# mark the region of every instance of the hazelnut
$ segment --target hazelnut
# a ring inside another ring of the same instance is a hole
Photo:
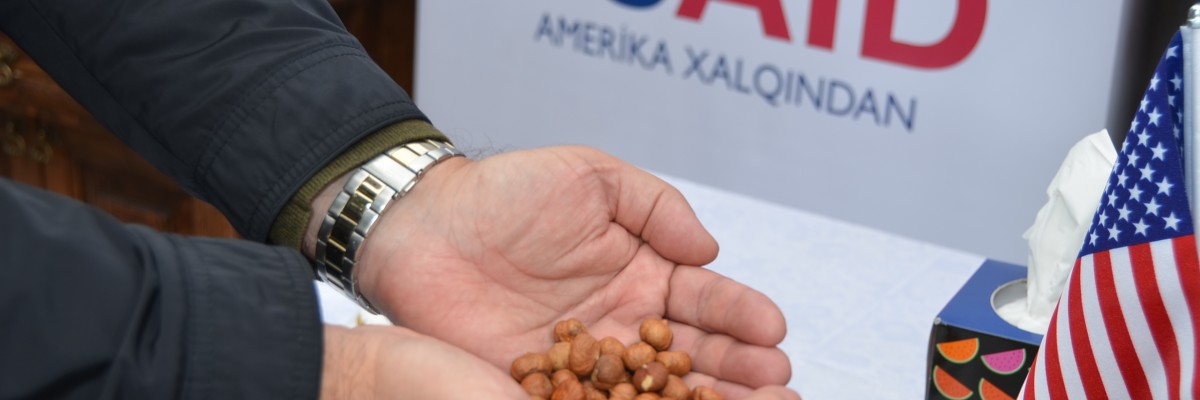
[[[576,319],[570,319],[557,322],[554,328],[554,334],[556,342],[571,342],[579,333],[587,333],[587,330],[583,323]]]
[[[548,350],[547,354],[551,361],[552,370],[556,371],[568,368],[568,359],[570,351],[570,342],[557,342]]]
[[[690,400],[724,400],[724,397],[711,388],[704,386],[698,386],[693,389],[691,395]]]
[[[657,350],[664,351],[670,347],[673,337],[673,335],[666,320],[647,320],[643,321],[640,327],[639,332],[641,339],[652,346]]]
[[[627,347],[622,357],[626,367],[629,371],[635,371],[642,366],[655,360],[656,352],[652,346],[644,342],[639,342]]]
[[[628,379],[628,375],[625,369],[623,361],[619,357],[611,355],[601,355],[597,361],[593,372],[592,379],[600,389],[607,389]]]
[[[632,400],[638,394],[636,389],[631,383],[625,382],[626,383],[621,383],[614,386],[609,390],[610,394],[610,400]]]
[[[589,386],[585,385],[585,392],[587,400],[607,400],[607,396],[602,391],[597,389],[593,386]]]
[[[551,400],[586,400],[586,393],[582,384],[577,380],[564,380],[561,385],[556,386],[551,396]]]
[[[554,386],[557,387],[562,385],[564,381],[571,380],[578,381],[578,377],[573,373],[568,370],[565,369],[554,372],[551,376],[551,381]]]
[[[635,399],[633,400],[660,400],[661,398],[660,396],[654,393],[648,392],[645,393],[642,393],[633,398]]]
[[[633,385],[641,392],[656,392],[662,389],[666,385],[668,373],[665,366],[657,362],[651,362],[644,365],[637,370],[633,378]]]
[[[685,383],[683,382],[681,378],[675,375],[668,375],[666,384],[661,391],[662,396],[683,400],[689,396],[689,389]]]
[[[664,365],[670,374],[682,377],[691,371],[692,363],[690,357],[686,352],[671,351],[658,352],[655,359]]]
[[[510,369],[511,376],[519,382],[522,381],[525,377],[532,373],[539,373],[548,374],[552,372],[550,359],[545,353],[527,353],[514,360]]]
[[[549,377],[543,373],[531,373],[524,378],[521,382],[521,385],[528,394],[532,397],[548,398],[553,394],[554,387]]]
[[[609,354],[614,355],[618,357],[622,356],[625,350],[625,346],[617,339],[613,337],[606,337],[600,341],[600,355]]]
[[[599,344],[592,336],[586,333],[580,333],[571,342],[570,354],[568,356],[568,369],[572,372],[579,376],[586,376],[591,374],[596,362],[599,357]]]

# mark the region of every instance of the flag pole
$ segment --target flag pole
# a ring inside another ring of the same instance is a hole
[[[1197,68],[1200,68],[1196,46],[1196,33],[1200,26],[1200,0],[1189,9],[1187,21],[1179,28],[1183,44],[1182,54],[1183,60],[1184,103],[1183,112],[1183,130],[1181,138],[1183,143],[1185,188],[1189,196],[1188,203],[1192,210],[1200,210],[1200,195],[1197,195],[1197,190],[1200,186],[1200,177],[1197,173],[1197,156],[1200,149],[1200,137],[1196,137],[1200,130],[1200,116],[1197,112],[1198,108],[1198,84]],[[1196,218],[1197,213],[1193,213],[1193,226],[1200,226]],[[1200,246],[1200,235],[1197,235],[1197,242]]]

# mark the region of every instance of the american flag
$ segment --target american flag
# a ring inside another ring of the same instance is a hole
[[[1180,34],[1176,34],[1168,46],[1142,99],[1106,187],[1100,205],[1023,390],[1025,399],[1166,399],[1193,398],[1200,394],[1200,370],[1197,366],[1200,325],[1200,276],[1192,220],[1184,185],[1181,133],[1183,125],[1183,56]]]

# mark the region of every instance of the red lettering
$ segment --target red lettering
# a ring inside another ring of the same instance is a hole
[[[838,3],[838,0],[812,0],[810,15],[808,37],[808,44],[815,47],[819,47],[832,50],[835,34]]]
[[[895,0],[868,0],[863,34],[862,55],[864,56],[916,67],[929,68],[944,68],[962,61],[974,48],[981,37],[986,16],[987,0],[959,0],[956,18],[949,32],[940,42],[925,46],[897,42],[892,37],[895,12]]]
[[[765,35],[790,42],[790,35],[783,11],[782,0],[719,0],[725,2],[741,4],[758,10]],[[677,12],[677,16],[699,21],[710,0],[683,0]],[[835,4],[837,0],[832,0]]]

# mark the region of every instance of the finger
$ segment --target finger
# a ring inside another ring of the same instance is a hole
[[[737,383],[721,380],[706,374],[693,372],[686,375],[683,379],[684,383],[690,388],[696,388],[702,386],[712,388],[727,398],[734,399],[741,398],[752,393],[755,389]]]
[[[585,150],[581,152],[609,186],[610,208],[614,213],[614,220],[630,232],[648,242],[652,247],[666,258],[679,264],[704,265],[715,259],[718,249],[716,241],[705,229],[684,197],[677,189],[651,174],[601,152],[593,150]]]
[[[689,373],[683,380],[688,387],[693,388],[705,386],[713,389],[729,400],[800,400],[799,395],[794,391],[786,387],[777,385],[766,386],[755,389],[739,384],[726,381],[722,381],[707,375],[696,373]]]
[[[747,396],[740,398],[744,400],[800,400],[801,398],[798,393],[788,388],[781,386],[768,386],[759,389]],[[730,397],[735,399],[738,397]]]
[[[786,323],[782,313],[772,301],[760,292],[707,269],[688,266],[679,266],[673,271],[669,285],[669,296],[667,300],[667,318],[711,332],[727,334],[747,343],[763,346],[774,346],[779,344],[786,335]]]
[[[692,370],[719,380],[755,388],[771,385],[782,385],[789,382],[791,375],[791,366],[787,355],[776,347],[767,347],[754,345],[739,341],[727,335],[708,333],[694,327],[672,322],[671,328],[674,335],[673,350],[686,352],[692,355]]]

